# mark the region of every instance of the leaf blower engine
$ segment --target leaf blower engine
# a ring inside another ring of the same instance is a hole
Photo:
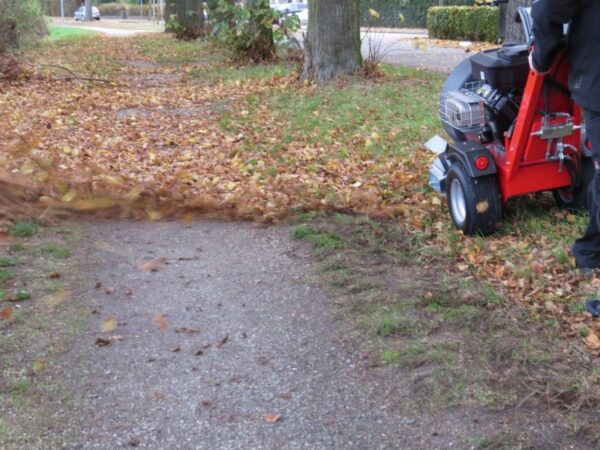
[[[430,185],[437,191],[445,193],[452,222],[466,234],[487,233],[494,231],[501,220],[504,207],[511,197],[539,191],[552,191],[558,204],[573,209],[586,208],[587,185],[593,176],[593,165],[582,127],[581,108],[572,101],[567,88],[568,66],[564,50],[558,53],[549,74],[538,75],[530,71],[528,64],[529,43],[521,45],[508,44],[503,47],[478,53],[460,63],[448,77],[439,96],[439,116],[451,143],[435,135],[425,146],[439,155],[429,170]],[[531,22],[530,9],[520,7],[517,16],[531,42]]]

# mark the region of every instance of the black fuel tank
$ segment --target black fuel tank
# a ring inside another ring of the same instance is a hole
[[[529,71],[528,58],[528,50],[526,45],[509,45],[501,48],[485,51],[475,54],[470,58],[473,78],[477,80],[481,80],[504,93],[511,91],[512,89],[523,90],[526,82]]]

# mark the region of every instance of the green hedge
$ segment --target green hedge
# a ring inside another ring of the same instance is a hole
[[[427,19],[427,27],[430,37],[442,39],[465,39],[479,41],[486,41],[493,42],[497,40],[499,32],[499,9],[494,7],[480,6],[471,7],[465,6],[456,6],[452,7],[433,7],[428,10]]]
[[[439,5],[440,0],[360,0],[361,12],[361,26],[384,27],[411,27],[424,28],[426,25],[426,18],[427,12],[430,7]],[[473,5],[473,0],[443,0],[445,5]],[[379,13],[378,19],[370,15],[369,9],[373,9]]]

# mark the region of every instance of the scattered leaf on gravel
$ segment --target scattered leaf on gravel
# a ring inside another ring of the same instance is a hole
[[[139,439],[135,437],[131,437],[128,442],[127,445],[133,447],[138,447],[140,444],[141,443]]]
[[[32,369],[34,374],[38,374],[42,372],[45,368],[48,361],[44,358],[39,358],[34,361]]]
[[[101,330],[104,332],[111,332],[115,330],[117,328],[118,324],[117,320],[113,317],[111,316],[105,320],[102,325]]]
[[[227,335],[221,339],[216,346],[218,348],[222,348],[227,342],[229,338],[229,335]]]
[[[597,334],[594,330],[589,330],[589,334],[585,339],[584,337],[584,342],[588,348],[592,350],[596,350],[600,349],[600,339]]]
[[[276,423],[276,422],[280,421],[281,417],[281,415],[279,414],[272,414],[270,415],[265,415],[264,418],[265,422],[272,424]]]
[[[154,321],[160,329],[161,331],[166,332],[168,325],[166,320],[163,314],[156,314],[154,318]]]
[[[169,351],[176,353],[176,352],[180,352],[181,351],[181,347],[178,346],[173,348]]]
[[[156,391],[152,393],[152,398],[156,400],[163,400],[165,399],[165,395],[161,392],[160,391]]]
[[[200,331],[200,329],[195,327],[187,328],[189,327],[182,327],[175,329],[175,332],[178,333],[192,334],[201,332]]]
[[[40,300],[46,305],[51,307],[55,307],[67,300],[71,297],[71,292],[67,290],[62,289],[47,295]]]
[[[7,320],[11,317],[13,309],[9,307],[5,307],[0,310],[0,318],[3,320]]]
[[[49,275],[50,280],[51,279],[56,279],[61,277],[60,273],[56,272],[54,272]]]
[[[110,339],[102,338],[97,338],[95,342],[95,345],[100,347],[109,345],[111,342],[111,340]]]
[[[163,265],[167,262],[167,257],[159,257],[153,260],[139,259],[137,262],[137,266],[139,270],[147,272],[156,272]]]

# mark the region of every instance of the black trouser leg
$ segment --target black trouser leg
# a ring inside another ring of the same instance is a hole
[[[572,248],[572,253],[575,258],[579,268],[600,268],[600,112],[588,110],[584,110],[584,114],[586,127],[586,133],[592,144],[592,153],[596,170],[592,181],[588,187],[588,207],[590,216],[589,223],[583,236],[576,241]]]

